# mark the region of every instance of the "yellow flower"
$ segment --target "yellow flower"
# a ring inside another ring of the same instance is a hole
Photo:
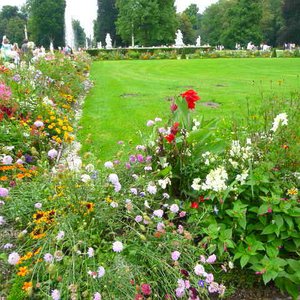
[[[28,270],[27,266],[23,267],[20,267],[18,273],[17,274],[18,276],[22,276],[23,277],[27,275],[29,271]]]
[[[50,119],[51,120],[56,120],[56,117],[55,116],[51,116]]]
[[[22,289],[23,290],[27,291],[28,289],[32,288],[33,285],[32,282],[24,282]]]
[[[59,135],[61,133],[61,129],[59,128],[55,128],[55,130]]]
[[[68,131],[71,132],[73,131],[73,128],[70,126],[68,126]]]
[[[62,126],[62,129],[65,131],[69,130],[68,129],[68,127],[66,126]]]
[[[48,126],[49,129],[53,129],[53,126],[51,125]]]
[[[287,191],[288,196],[289,195],[297,195],[298,193],[298,189],[294,187],[290,189]]]

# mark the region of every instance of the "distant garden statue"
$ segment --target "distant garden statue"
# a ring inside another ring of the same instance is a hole
[[[109,33],[108,32],[105,39],[106,45],[106,49],[112,49],[112,40]]]
[[[176,47],[183,47],[185,46],[183,42],[183,35],[181,31],[181,30],[178,29],[176,33],[175,46]]]
[[[196,47],[200,47],[201,45],[201,36],[199,35],[196,41]]]

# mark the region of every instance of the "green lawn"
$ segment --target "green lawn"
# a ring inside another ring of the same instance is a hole
[[[88,96],[84,105],[84,111],[81,123],[82,128],[79,133],[79,138],[84,145],[83,151],[92,151],[101,160],[111,159],[119,147],[116,143],[120,140],[127,142],[132,139],[135,144],[139,142],[138,130],[149,130],[145,125],[148,120],[157,117],[167,117],[169,106],[167,99],[191,88],[197,91],[201,97],[201,102],[212,102],[220,104],[219,108],[214,108],[197,105],[195,115],[204,114],[206,118],[218,117],[223,118],[241,118],[247,114],[247,101],[252,109],[261,103],[263,99],[272,95],[283,97],[289,96],[291,92],[300,89],[300,59],[258,59],[214,59],[196,60],[110,61],[94,62],[92,66],[91,77],[95,85]]]

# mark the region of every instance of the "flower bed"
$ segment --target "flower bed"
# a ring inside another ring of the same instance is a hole
[[[73,133],[75,125],[77,99],[84,90],[85,75],[89,65],[85,57],[69,58],[58,56],[37,62],[34,68],[23,67],[16,69],[2,67],[0,93],[2,117],[0,124],[3,131],[2,137],[0,225],[14,227],[14,236],[6,237],[1,249],[1,257],[12,272],[8,279],[1,281],[1,292],[9,299],[131,299],[207,299],[213,296],[225,296],[231,294],[230,279],[242,268],[246,268],[250,278],[267,283],[274,280],[278,287],[296,297],[300,280],[298,255],[300,236],[300,214],[298,190],[299,178],[298,168],[299,134],[296,111],[299,105],[299,94],[295,94],[290,103],[275,103],[265,116],[263,125],[255,120],[237,131],[220,125],[217,121],[194,120],[192,116],[193,110],[201,99],[194,90],[187,91],[172,100],[169,114],[165,121],[160,118],[147,121],[147,126],[153,129],[151,134],[144,137],[144,145],[138,145],[125,159],[108,161],[99,169],[95,167],[96,159],[91,154],[83,155],[84,161],[78,156],[79,144],[75,142]],[[58,160],[61,149],[68,144],[72,146],[62,160]]]

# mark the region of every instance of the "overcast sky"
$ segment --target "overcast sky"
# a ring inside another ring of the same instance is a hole
[[[97,0],[67,0],[67,17],[69,18],[78,19],[83,27],[88,36],[92,36],[93,28],[92,21],[96,18],[97,8]],[[213,3],[217,3],[217,0],[176,0],[176,4],[178,12],[182,11],[192,3],[197,4],[202,13],[206,7]],[[20,6],[24,4],[26,0],[0,0],[0,8],[4,5],[15,5]]]

